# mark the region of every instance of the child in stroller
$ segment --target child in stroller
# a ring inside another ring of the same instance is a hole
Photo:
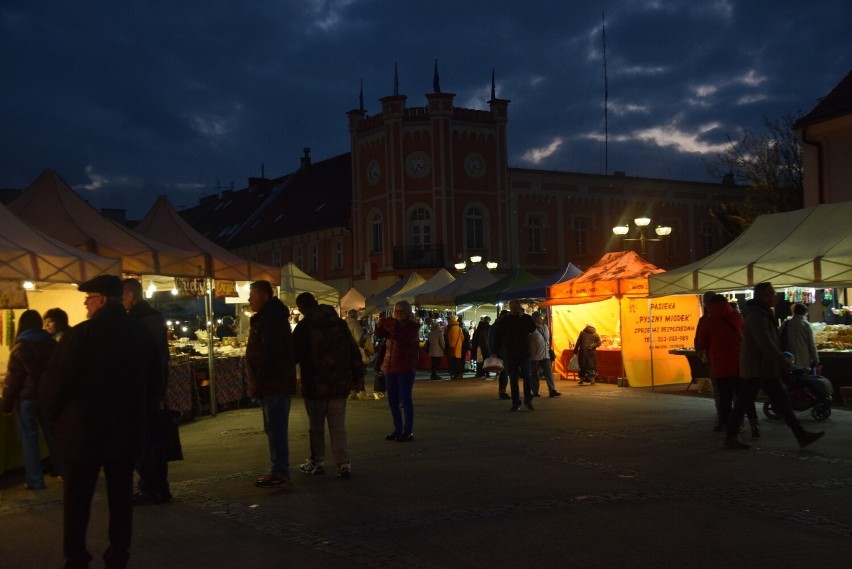
[[[810,409],[814,419],[821,422],[831,415],[833,388],[830,380],[822,376],[813,374],[811,369],[804,368],[796,368],[790,373],[785,375],[783,379],[793,411],[804,411]],[[766,401],[763,408],[764,414],[771,419],[777,419],[778,415],[770,401]]]

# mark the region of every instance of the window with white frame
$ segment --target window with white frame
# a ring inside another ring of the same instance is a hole
[[[465,217],[465,240],[467,249],[485,249],[485,238],[484,217],[480,209],[472,207],[467,210]]]
[[[343,244],[342,240],[338,239],[335,243],[334,247],[333,264],[334,269],[343,269]]]
[[[431,246],[432,242],[431,233],[431,217],[428,209],[421,207],[417,207],[412,212],[410,218],[410,242],[412,246],[421,250],[428,250]]]
[[[543,232],[544,222],[542,214],[527,214],[528,242],[528,251],[531,253],[541,253],[544,251],[543,240]]]
[[[573,218],[573,225],[575,248],[577,255],[589,255],[589,243],[591,231],[591,222],[590,218],[578,217]]]
[[[310,272],[317,272],[319,269],[319,248],[317,243],[312,243],[309,248],[310,254]]]
[[[301,245],[293,245],[293,263],[300,269],[304,270],[303,250]]]
[[[383,227],[381,213],[375,213],[372,217],[371,221],[369,225],[371,230],[370,241],[370,254],[378,254],[383,252]]]

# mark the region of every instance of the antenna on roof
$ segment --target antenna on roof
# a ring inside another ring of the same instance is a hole
[[[398,97],[399,93],[399,86],[398,75],[397,64],[395,61],[394,66],[393,89],[393,95]]]

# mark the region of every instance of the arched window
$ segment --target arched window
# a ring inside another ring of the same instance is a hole
[[[480,209],[476,207],[470,207],[465,214],[465,241],[467,250],[476,249],[485,249],[485,238],[484,217]]]
[[[383,252],[383,226],[381,214],[377,212],[378,213],[374,213],[369,224],[370,230],[370,254],[378,254]]]
[[[431,217],[430,213],[425,207],[418,207],[411,211],[410,220],[410,243],[412,247],[425,251],[430,250],[432,244]]]

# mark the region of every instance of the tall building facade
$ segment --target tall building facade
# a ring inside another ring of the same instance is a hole
[[[664,268],[674,268],[712,253],[729,241],[710,212],[720,203],[742,200],[742,187],[720,184],[634,177],[624,174],[600,175],[510,167],[507,148],[510,101],[492,96],[486,110],[455,107],[453,93],[426,93],[424,106],[407,106],[407,96],[396,94],[380,99],[381,113],[371,116],[362,108],[347,112],[350,153],[313,163],[306,148],[298,170],[275,180],[252,178],[248,187],[201,199],[201,205],[181,213],[205,235],[249,259],[277,265],[292,262],[315,278],[332,284],[343,292],[360,281],[393,281],[416,269],[425,278],[441,268],[452,270],[458,262],[497,263],[497,270],[521,267],[544,277],[571,262],[580,267],[590,266],[605,252],[626,248],[643,249],[648,260]],[[652,219],[642,242],[632,220],[640,216]],[[627,240],[612,235],[613,226],[630,224]],[[659,240],[653,230],[656,224],[671,227],[671,236]]]

